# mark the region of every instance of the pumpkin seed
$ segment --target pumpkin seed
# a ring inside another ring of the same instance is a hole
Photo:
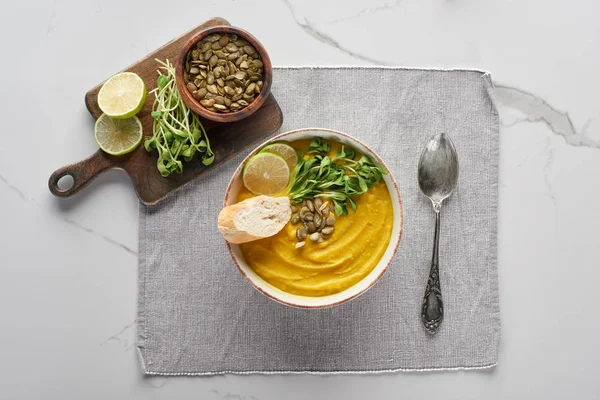
[[[198,89],[195,84],[190,82],[186,85],[188,90],[191,92],[193,92],[197,90]]]
[[[303,226],[301,226],[297,228],[296,232],[296,236],[299,241],[301,241],[305,239],[307,235],[307,231],[305,227]]]
[[[208,91],[209,92],[213,94],[217,94],[218,92],[215,84],[210,84],[206,86]]]
[[[246,40],[242,39],[237,39],[234,43],[236,46],[241,47],[247,44],[248,42]]]
[[[255,85],[254,83],[250,83],[246,88],[245,93],[248,94],[254,93],[254,89]],[[313,209],[310,211],[314,211],[314,207]]]
[[[295,215],[294,213],[291,219],[292,224],[296,224],[299,223],[300,219],[300,218],[299,214],[295,213]]]
[[[214,74],[212,73],[208,73],[206,80],[207,84],[210,85],[214,84],[215,80]]]
[[[307,214],[311,212],[310,211],[309,208],[304,205],[301,208],[299,213],[301,218],[304,219]]]
[[[215,100],[213,99],[205,99],[200,101],[200,104],[206,107],[211,107],[215,104]]]
[[[239,53],[237,52],[233,52],[235,53],[231,53],[227,56],[227,60],[229,61],[233,61],[237,59],[239,55]]]
[[[298,207],[295,205],[291,205],[291,210],[294,214],[295,213],[298,211]]]
[[[214,34],[207,36],[205,40],[212,43],[219,40],[221,36],[222,35],[217,34]]]
[[[306,227],[309,234],[311,234],[315,232],[316,231],[316,227],[313,221],[306,223]]]
[[[237,52],[238,50],[238,46],[237,46],[233,43],[228,43],[225,47],[228,52],[233,53]]]
[[[215,81],[217,81],[217,83],[220,87],[224,87],[224,80],[221,78],[219,78]]]
[[[228,86],[224,87],[225,94],[231,97],[234,97],[236,95],[235,90],[230,87],[231,86]]]
[[[213,50],[217,50],[221,49],[222,46],[220,45],[218,41],[217,41],[213,43],[212,43],[211,47]]]
[[[198,74],[200,71],[200,69],[196,67],[191,67],[189,71],[190,74]]]
[[[326,218],[322,218],[321,223],[319,227],[319,230],[321,230],[327,226],[326,223]]]
[[[312,200],[307,200],[306,204],[308,208],[311,212],[314,212],[314,204]]]
[[[211,49],[211,43],[210,43],[207,42],[202,44],[202,47],[200,47],[200,51],[203,53],[205,53],[209,50]]]
[[[230,108],[232,111],[236,111],[240,109],[241,108],[239,104],[235,102],[232,102],[231,106],[230,104]]]
[[[225,35],[219,39],[219,42],[218,42],[221,47],[225,47],[229,42],[229,37]]]
[[[309,212],[310,213],[308,213],[304,216],[303,220],[308,222],[309,221],[313,221],[314,219],[314,214],[313,214]]]
[[[218,58],[216,55],[212,55],[209,60],[209,64],[212,68],[213,67],[217,64]]]
[[[329,226],[333,226],[335,222],[335,217],[331,216],[329,216],[326,221],[327,225]]]
[[[322,233],[325,235],[329,235],[333,233],[334,229],[334,227],[332,226],[328,226],[322,229]]]
[[[219,110],[227,110],[227,107],[225,105],[219,104],[214,104],[214,107]]]
[[[298,242],[295,244],[295,248],[300,248],[304,246],[305,245],[305,241],[301,241],[299,242]]]
[[[213,55],[212,50],[208,49],[210,50],[207,50],[204,54],[204,61],[208,62]]]
[[[312,233],[309,237],[311,241],[316,241],[314,242],[318,241],[318,240],[320,236],[318,232],[313,232],[315,233]]]
[[[201,99],[205,97],[207,93],[207,89],[205,88],[201,88],[197,91],[199,98],[200,96],[200,100]]]
[[[199,91],[194,91],[193,93],[192,91],[192,95],[197,101],[198,99],[198,101],[202,99],[202,97],[200,95]]]
[[[229,60],[228,64],[230,72],[228,73],[233,74],[235,74],[237,71],[237,69],[234,63],[230,61]]]
[[[225,104],[228,108],[232,103],[232,102],[230,98],[228,97],[224,97],[224,106]]]
[[[215,103],[223,105],[224,103],[224,97],[222,96],[218,96],[214,98],[215,102]]]
[[[314,222],[315,226],[319,226],[320,228],[323,218],[318,214],[314,214]]]
[[[220,65],[213,70],[213,71],[215,78],[220,78],[222,73],[222,69]]]

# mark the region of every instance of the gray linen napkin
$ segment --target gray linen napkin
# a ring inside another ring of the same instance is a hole
[[[155,207],[140,206],[139,231],[139,292],[137,344],[144,374],[197,375],[228,373],[363,373],[402,370],[482,368],[496,365],[500,336],[500,325],[497,270],[498,115],[493,98],[491,77],[484,72],[459,70],[448,71],[390,68],[276,68],[273,92],[285,113],[281,132],[297,128],[320,127],[340,130],[363,140],[385,160],[399,184],[405,208],[404,232],[398,254],[386,274],[368,292],[347,304],[323,310],[301,310],[280,305],[254,290],[235,268],[215,225],[228,181],[245,153],[208,173]],[[460,159],[460,180],[456,191],[443,207],[440,247],[440,271],[446,318],[436,336],[427,335],[420,322],[420,306],[429,270],[435,217],[429,201],[418,192],[416,167],[421,150],[432,134],[447,131],[455,143]]]

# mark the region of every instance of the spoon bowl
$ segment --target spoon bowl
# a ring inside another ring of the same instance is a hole
[[[441,206],[442,201],[450,196],[458,182],[459,170],[458,158],[456,150],[453,143],[447,134],[441,133],[433,136],[422,151],[418,166],[418,179],[419,187],[422,193],[431,200],[434,205],[438,204]]]

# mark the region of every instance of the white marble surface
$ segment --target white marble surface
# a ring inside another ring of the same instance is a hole
[[[489,398],[561,399],[573,394],[582,399],[600,398],[598,332],[600,328],[598,251],[600,222],[600,100],[600,36],[597,19],[600,8],[597,1],[499,0],[473,1],[462,0],[284,1],[121,1],[4,1],[0,29],[3,45],[0,73],[2,121],[0,155],[0,399],[102,399],[111,398],[276,400],[280,399]],[[47,190],[47,179],[54,169],[85,157],[96,149],[92,131],[93,121],[85,109],[82,96],[90,87],[184,31],[217,14],[254,33],[267,46],[275,65],[363,65],[378,64],[441,68],[470,67],[489,70],[498,86],[496,93],[502,120],[500,181],[499,266],[503,339],[498,367],[480,372],[402,373],[373,376],[228,376],[205,379],[142,378],[133,347],[136,299],[137,201],[128,179],[118,171],[108,172],[73,200],[55,200]]]

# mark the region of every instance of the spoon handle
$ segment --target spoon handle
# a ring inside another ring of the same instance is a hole
[[[442,296],[439,275],[439,244],[440,222],[440,207],[434,207],[436,215],[434,240],[432,260],[430,271],[423,300],[421,316],[423,324],[428,333],[435,334],[442,322],[444,314]]]

